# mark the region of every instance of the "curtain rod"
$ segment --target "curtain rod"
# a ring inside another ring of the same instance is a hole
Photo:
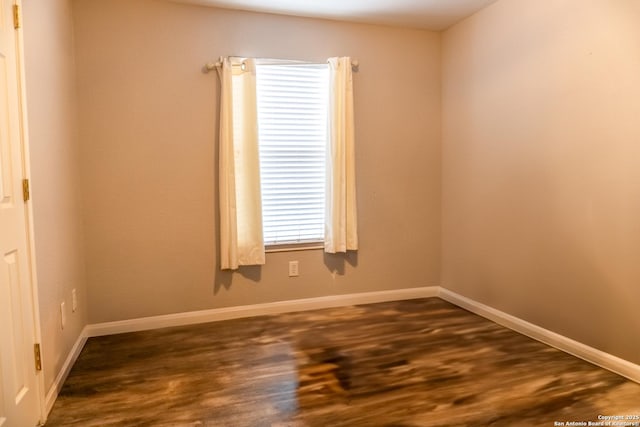
[[[309,62],[305,61],[285,60],[275,59],[259,58],[267,61],[274,61],[274,65],[288,65],[311,64],[324,64],[321,62]],[[218,61],[206,63],[203,68],[203,72],[207,73],[215,69],[219,68],[222,64],[222,56]],[[351,64],[353,69],[357,70],[359,66],[359,61],[356,59],[352,59]]]

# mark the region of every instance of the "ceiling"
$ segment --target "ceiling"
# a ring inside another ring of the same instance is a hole
[[[178,2],[232,9],[331,19],[418,28],[439,31],[447,28],[497,0],[173,0]]]

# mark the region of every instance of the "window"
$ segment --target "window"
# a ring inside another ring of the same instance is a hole
[[[327,138],[327,120],[329,84],[329,71],[327,65],[289,62],[265,63],[257,62],[256,67],[256,81],[258,120],[258,131],[264,244],[268,246],[301,243],[320,242],[324,241],[325,213],[325,169]]]
[[[221,81],[220,111],[219,160],[220,268],[233,270],[245,265],[261,265],[265,263],[265,246],[319,242],[327,253],[347,252],[358,248],[355,178],[355,140],[353,104],[352,64],[349,57],[328,58],[327,65],[251,58],[225,57],[216,65]]]

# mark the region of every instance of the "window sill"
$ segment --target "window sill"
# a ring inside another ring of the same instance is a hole
[[[290,244],[286,244],[266,246],[265,251],[266,253],[287,252],[298,251],[313,250],[324,249],[324,242],[306,242],[308,243]]]

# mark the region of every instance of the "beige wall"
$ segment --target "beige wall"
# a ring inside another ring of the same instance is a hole
[[[413,30],[203,8],[149,0],[96,0],[74,2],[79,93],[84,218],[86,224],[89,309],[91,323],[194,310],[338,294],[438,285],[440,260],[440,41],[438,33]],[[324,61],[329,56],[351,55],[360,61],[360,70],[355,76],[358,199],[361,250],[347,259],[326,256],[320,251],[268,254],[264,268],[249,268],[233,275],[218,271],[216,228],[216,154],[218,79],[215,73],[202,74],[202,65],[222,55],[239,55]],[[300,278],[287,278],[287,261],[300,260]]]
[[[31,164],[31,180],[35,235],[35,243],[45,383],[46,391],[50,387],[87,320],[87,310],[82,237],[82,211],[80,198],[78,169],[79,161],[77,140],[75,74],[71,2],[66,0],[40,2],[25,1],[23,10],[28,123]],[[66,302],[67,323],[63,331],[60,322],[60,303]],[[76,312],[72,313],[71,291],[77,289],[79,305]]]
[[[48,389],[86,321],[98,322],[219,307],[328,295],[442,284],[456,292],[639,364],[640,344],[634,339],[640,332],[636,301],[640,300],[640,221],[640,119],[640,3],[633,0],[536,2],[528,0],[502,0],[444,33],[440,65],[440,34],[422,31],[202,8],[149,0],[59,0],[24,4],[27,84],[36,242],[46,384]],[[268,254],[267,265],[231,275],[217,270],[215,184],[218,78],[199,71],[204,62],[227,54],[315,60],[350,54],[362,63],[355,77],[361,249],[355,257],[327,257],[320,251]],[[443,189],[443,280],[440,276],[440,185]],[[287,278],[287,261],[299,259],[301,277]],[[59,304],[66,300],[69,323],[63,331],[59,325]],[[71,291],[78,288],[81,309],[71,314]],[[76,123],[76,81],[79,117]]]
[[[443,286],[573,339],[640,364],[640,319],[638,308],[640,297],[640,20],[640,3],[636,0],[597,1],[569,0],[555,1],[501,0],[443,34]]]

